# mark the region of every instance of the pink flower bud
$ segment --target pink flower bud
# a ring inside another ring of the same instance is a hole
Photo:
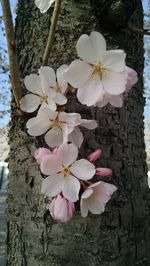
[[[54,220],[58,220],[65,223],[71,219],[73,215],[75,210],[75,206],[74,203],[69,201],[65,198],[59,194],[53,199],[49,207],[49,209],[50,213]]]
[[[102,176],[112,176],[112,170],[108,168],[96,168],[96,172],[95,175]]]
[[[91,162],[95,162],[101,155],[102,153],[101,149],[98,149],[96,150],[87,157],[87,160]]]
[[[35,155],[34,156],[37,161],[38,164],[42,164],[41,163],[43,159],[46,155],[50,155],[52,153],[50,149],[42,148],[40,148],[35,151]]]

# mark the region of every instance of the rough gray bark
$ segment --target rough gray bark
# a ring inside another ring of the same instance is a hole
[[[35,148],[42,145],[42,138],[29,137],[26,132],[25,122],[29,117],[21,117],[13,120],[10,132],[10,140],[11,148],[9,165],[10,169],[8,199],[7,246],[8,254],[7,265],[12,266],[49,266],[74,266],[78,265],[89,266],[150,266],[149,248],[150,244],[150,222],[149,193],[146,174],[147,170],[144,139],[143,110],[144,105],[143,90],[143,36],[130,32],[127,28],[127,23],[129,19],[139,28],[143,27],[142,7],[140,0],[99,0],[95,1],[85,0],[64,0],[58,25],[54,47],[49,63],[56,67],[63,63],[69,62],[76,57],[75,50],[75,42],[82,33],[88,33],[92,30],[97,30],[103,33],[107,40],[109,48],[123,48],[127,53],[128,64],[137,70],[139,77],[139,82],[125,101],[124,108],[119,110],[111,107],[106,107],[101,110],[83,107],[76,100],[72,95],[68,107],[69,111],[81,112],[82,116],[88,118],[95,118],[99,123],[99,128],[91,132],[86,131],[84,143],[80,155],[85,156],[98,147],[103,148],[103,157],[98,163],[102,166],[107,166],[113,168],[113,177],[111,182],[117,185],[118,190],[111,202],[107,205],[106,212],[100,216],[89,215],[86,219],[80,217],[79,212],[67,225],[52,220],[44,210],[46,205],[40,193],[40,187],[42,178],[33,157]],[[49,12],[43,15],[34,7],[34,1],[28,0],[20,0],[19,4],[16,31],[17,49],[22,77],[37,70],[40,64],[44,49],[50,21]]]

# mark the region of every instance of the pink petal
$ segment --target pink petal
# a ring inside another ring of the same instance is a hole
[[[40,98],[37,96],[33,94],[28,94],[24,96],[20,101],[20,106],[21,110],[25,111],[26,112],[31,113],[35,111],[37,109],[41,102],[40,103]]]
[[[74,176],[70,175],[70,176],[65,177],[65,181],[64,186],[62,190],[62,192],[65,198],[72,202],[76,202],[77,201],[79,197],[80,183]]]
[[[127,71],[128,79],[127,77],[126,91],[129,91],[132,87],[133,85],[137,83],[138,79],[137,72],[127,66],[125,68],[126,73]]]
[[[80,102],[80,103],[85,104],[88,106],[92,106],[93,105],[97,102],[101,95],[103,91],[102,86],[102,84],[100,80],[100,77],[94,78],[91,77],[87,82],[80,86],[77,92],[77,97]]]
[[[36,118],[33,118],[29,120],[28,120],[27,124],[28,130],[28,134],[32,136],[39,136],[45,133],[50,127],[50,122],[47,120],[43,120],[43,119],[39,117],[34,117]]]
[[[43,94],[42,92],[42,88],[40,78],[38,75],[34,74],[29,74],[31,75],[26,76],[24,80],[24,83],[28,91],[29,91],[35,94],[41,95]]]
[[[95,162],[101,155],[102,154],[102,150],[100,149],[98,149],[96,150],[87,157],[87,160],[91,162]]]
[[[112,95],[118,95],[124,92],[126,88],[127,78],[125,73],[124,72],[120,73],[114,72],[108,72],[104,74],[102,78],[102,83],[105,91]]]
[[[79,128],[80,127],[75,127],[73,131],[69,134],[69,142],[71,142],[77,146],[79,149],[83,141],[83,135]]]
[[[44,157],[41,163],[41,172],[46,175],[53,175],[57,173],[61,170],[61,160],[58,153],[53,153],[55,154],[48,155]]]
[[[43,180],[42,184],[41,193],[44,194],[49,197],[53,197],[60,193],[61,192],[64,185],[64,178],[59,174],[54,176],[49,176]]]
[[[97,182],[90,186],[90,188],[93,188],[94,189],[94,193],[98,196],[96,197],[99,197],[102,202],[106,203],[110,200],[111,196],[117,189],[117,187],[111,184],[101,181]]]
[[[34,156],[38,164],[41,164],[42,161],[45,156],[52,154],[51,150],[49,149],[43,148],[39,148],[35,151],[35,155]]]
[[[78,156],[78,148],[73,144],[65,144],[61,145],[58,149],[58,153],[59,153],[61,158],[62,158],[61,164],[65,166],[69,166],[70,165],[74,162],[75,162]]]
[[[80,60],[74,60],[70,65],[66,71],[64,75],[66,80],[75,88],[79,88],[78,87],[83,85],[89,78],[91,75],[92,67],[88,64]]]
[[[109,98],[109,102],[112,106],[116,107],[120,107],[120,109],[123,105],[123,96],[121,95],[112,95],[110,99]]]
[[[108,168],[96,168],[96,172],[95,175],[102,176],[112,176],[112,170]]]
[[[95,166],[88,161],[84,159],[79,159],[81,160],[76,161],[70,168],[71,173],[78,178],[82,180],[88,180],[92,178],[94,176],[95,172]]]
[[[72,113],[60,112],[58,117],[59,121],[63,122],[61,123],[66,123],[70,126],[75,126],[79,125],[81,121],[81,117],[80,114],[76,113]]]
[[[80,202],[81,216],[83,217],[87,217],[88,213],[88,205],[86,201],[87,200],[83,200],[82,197]]]

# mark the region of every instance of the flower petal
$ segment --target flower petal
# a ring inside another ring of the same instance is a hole
[[[88,106],[91,106],[95,104],[101,96],[101,95],[103,92],[102,88],[102,84],[99,77],[95,78],[90,78],[84,85],[80,86],[77,92],[77,97],[80,102],[80,103],[85,104]]]
[[[63,194],[65,198],[72,202],[76,202],[77,201],[79,197],[80,183],[74,176],[73,177],[72,175],[65,177],[64,181],[65,179],[64,185],[62,191]]]
[[[120,73],[112,72],[107,72],[106,74],[105,72],[105,76],[104,74],[102,78],[102,83],[105,91],[112,95],[118,95],[124,92],[126,88],[127,78],[125,73],[124,72]]]
[[[31,75],[26,76],[24,80],[24,83],[28,91],[29,91],[35,94],[41,95],[43,94],[42,92],[42,88],[40,78],[38,75],[34,74],[29,74]]]
[[[67,100],[66,96],[65,96],[62,94],[57,92],[54,98],[54,102],[60,105],[63,105],[67,103]]]
[[[42,66],[44,67],[40,67],[39,72],[41,82],[42,86],[43,93],[46,94],[47,94],[47,92],[51,86],[52,87],[56,82],[56,79],[55,72],[52,68],[47,66]]]
[[[121,95],[112,95],[110,99],[109,98],[109,102],[112,106],[116,107],[120,107],[120,109],[123,105],[123,96]]]
[[[64,76],[67,81],[75,88],[77,88],[85,83],[89,78],[91,76],[92,68],[90,65],[80,60],[74,60],[70,65],[66,71],[65,70]]]
[[[47,132],[45,136],[45,140],[48,145],[48,146],[53,148],[57,146],[60,146],[63,142],[63,138],[62,129],[58,127],[53,127],[52,129]]]
[[[41,119],[43,118],[36,117],[34,118],[30,118],[32,119],[28,120],[27,125],[28,130],[28,134],[32,136],[39,136],[45,133],[50,127],[51,126],[50,121],[46,120]]]
[[[79,160],[72,164],[72,166],[70,168],[71,173],[78,178],[82,180],[88,180],[92,178],[94,176],[95,172],[95,166],[87,160],[83,159],[82,159],[80,160]]]
[[[73,144],[65,144],[61,145],[58,149],[58,152],[60,155],[62,159],[62,165],[67,166],[71,165],[74,161],[75,162],[78,156],[78,148]]]
[[[43,1],[39,0],[35,0],[35,3],[38,8],[39,8],[41,13],[45,13],[50,7],[54,2],[56,0],[41,0]]]
[[[103,61],[102,63],[104,67],[105,68],[110,71],[112,71],[121,72],[125,70],[125,61],[126,55],[123,50],[121,54],[121,51],[120,53],[116,53],[116,52],[109,50],[111,51],[106,51],[104,57],[103,56]]]
[[[28,94],[24,96],[20,101],[20,106],[21,110],[25,111],[26,112],[31,113],[35,111],[38,107],[40,104],[40,98],[37,96],[33,94]]]
[[[106,49],[106,43],[104,37],[98,32],[93,31],[89,36],[85,34],[81,35],[81,36],[78,41],[76,46],[78,55],[82,59],[86,62],[93,64],[100,62],[102,56]]]
[[[68,84],[65,78],[64,74],[68,67],[68,65],[67,65],[63,64],[65,65],[60,66],[57,70],[56,74],[58,83],[59,84],[61,89],[61,93],[64,94],[68,86]]]
[[[80,202],[81,216],[83,217],[87,217],[88,213],[88,206],[86,200],[83,200],[82,197]]]
[[[58,118],[60,122],[61,120],[61,123],[67,123],[69,127],[70,126],[74,126],[72,127],[79,125],[81,121],[81,117],[80,114],[76,113],[72,113],[60,112]]]
[[[82,119],[81,126],[85,127],[85,128],[93,130],[93,129],[97,128],[97,122],[94,120],[92,120]]]
[[[64,178],[59,174],[58,174],[54,176],[49,176],[43,180],[42,184],[41,193],[44,194],[49,197],[53,197],[60,193],[61,192],[64,185]]]
[[[50,154],[44,157],[43,158],[42,162],[41,163],[41,172],[46,175],[53,175],[59,172],[61,168],[61,161],[60,157],[58,153],[54,154]]]
[[[83,141],[83,135],[79,128],[80,127],[75,127],[73,131],[69,134],[69,141],[76,145],[79,149]]]

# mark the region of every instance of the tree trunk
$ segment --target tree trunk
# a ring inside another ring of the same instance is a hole
[[[49,65],[57,67],[63,63],[69,63],[76,57],[75,46],[77,40],[81,34],[96,30],[104,34],[109,48],[120,48],[125,50],[127,54],[127,63],[138,72],[139,80],[136,86],[129,94],[125,101],[123,108],[119,109],[108,106],[102,109],[94,108],[87,108],[78,103],[75,97],[71,95],[68,106],[68,111],[80,112],[83,118],[96,119],[99,123],[99,127],[93,132],[85,130],[84,141],[80,154],[84,157],[98,147],[102,148],[103,154],[99,164],[113,169],[113,176],[110,182],[115,184],[119,189],[107,206],[105,213],[101,215],[90,215],[86,218],[81,218],[79,211],[70,222],[65,224],[52,220],[46,210],[46,204],[40,192],[42,177],[33,156],[36,147],[41,147],[43,142],[42,137],[36,138],[28,136],[25,126],[28,116],[13,118],[10,133],[10,142],[11,146],[9,166],[10,171],[8,196],[7,249],[8,253],[7,266],[74,266],[78,265],[89,266],[99,265],[104,266],[150,266],[150,200],[147,179],[147,172],[144,136],[143,111],[144,107],[143,88],[143,36],[139,33],[130,31],[127,26],[129,20],[137,27],[142,28],[143,24],[142,6],[140,0],[99,0],[95,1],[85,0],[63,0],[62,6],[52,53],[49,61]],[[22,79],[26,75],[37,71],[43,54],[50,23],[50,14],[53,9],[42,15],[36,8],[33,0],[19,0],[16,28],[16,42]]]

